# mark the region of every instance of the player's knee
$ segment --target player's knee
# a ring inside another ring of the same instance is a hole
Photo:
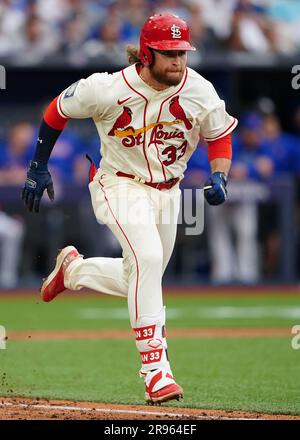
[[[162,270],[163,262],[162,253],[158,251],[156,251],[152,249],[144,249],[139,253],[138,258],[139,264],[147,267],[148,268],[157,268],[158,270]]]

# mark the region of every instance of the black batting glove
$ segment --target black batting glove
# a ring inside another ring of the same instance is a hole
[[[214,172],[209,179],[205,182],[204,189],[204,195],[207,201],[211,205],[217,205],[221,204],[226,201],[227,197],[227,191],[226,187],[227,183],[227,179],[226,175],[222,172]]]
[[[40,202],[43,195],[45,189],[46,189],[50,200],[53,201],[54,199],[54,191],[52,178],[47,166],[37,161],[31,161],[29,169],[27,173],[27,177],[22,193],[22,199],[25,205],[30,212],[39,212]]]

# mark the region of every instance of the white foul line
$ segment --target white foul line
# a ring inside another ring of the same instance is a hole
[[[120,409],[100,408],[72,407],[74,406],[47,405],[41,404],[18,404],[6,402],[0,403],[0,407],[13,407],[31,409],[36,409],[61,410],[68,411],[66,410],[75,411],[84,411],[89,412],[94,411],[104,413],[119,413],[128,414],[149,415],[153,415],[175,417],[189,417],[192,421],[194,417],[199,420],[216,419],[216,417],[210,416],[197,416],[180,413],[170,413],[162,411],[161,412],[149,411],[125,410]],[[261,420],[263,419],[251,418],[244,418],[226,417],[218,416],[217,419],[232,420]]]

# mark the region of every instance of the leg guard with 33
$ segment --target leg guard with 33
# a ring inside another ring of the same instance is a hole
[[[146,388],[145,395],[146,402],[153,404],[158,404],[183,397],[183,390],[175,381],[171,370],[168,358],[166,337],[165,330],[165,306],[157,316],[139,316],[137,323],[137,327],[134,329],[136,337],[136,345],[140,353],[142,362],[142,367],[140,371],[140,376],[144,378]]]

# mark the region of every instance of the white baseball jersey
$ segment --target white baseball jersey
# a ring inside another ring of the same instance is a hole
[[[144,82],[138,73],[135,63],[121,71],[112,74],[104,73],[96,73],[85,79],[80,80],[61,93],[58,100],[58,110],[61,116],[73,118],[93,118],[101,140],[101,158],[100,166],[103,171],[114,174],[119,171],[134,175],[148,182],[164,182],[176,177],[182,178],[189,158],[197,147],[200,135],[207,141],[216,140],[230,133],[237,126],[237,120],[226,112],[224,101],[220,99],[212,84],[192,69],[187,68],[180,84],[161,91],[156,91]]]

